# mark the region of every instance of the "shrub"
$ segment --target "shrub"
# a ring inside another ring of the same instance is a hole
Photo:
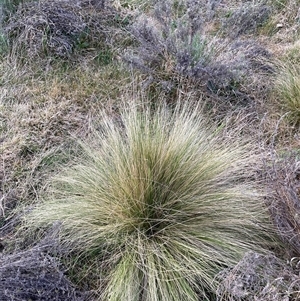
[[[254,41],[232,40],[217,36],[213,38],[206,34],[202,26],[206,19],[197,10],[201,10],[200,0],[196,1],[188,1],[179,8],[174,8],[170,1],[158,2],[151,17],[142,15],[129,27],[137,43],[126,54],[124,58],[131,66],[144,74],[143,88],[150,88],[151,92],[156,89],[161,90],[173,100],[177,98],[179,91],[197,93],[198,98],[204,96],[210,110],[217,115],[222,115],[230,109],[241,105],[245,106],[252,103],[253,98],[251,94],[258,89],[253,86],[253,82],[261,82],[257,78],[258,72],[261,73],[262,69],[267,67],[261,59],[269,56],[268,52]]]
[[[95,47],[96,42],[101,46],[105,45],[108,29],[103,27],[109,27],[107,23],[107,19],[111,20],[115,14],[111,8],[105,5],[105,1],[101,0],[97,1],[79,1],[75,4],[71,1],[54,0],[50,1],[28,1],[19,6],[3,26],[4,31],[8,38],[12,49],[17,56],[25,55],[29,58],[43,57],[49,55],[53,55],[59,57],[68,58],[75,50],[80,50]]]
[[[287,247],[286,249],[290,256],[299,256],[300,252],[300,223],[299,219],[300,209],[300,154],[298,150],[298,153],[290,153],[286,152],[285,158],[276,158],[271,166],[267,166],[267,179],[270,186],[269,202],[270,212],[274,223],[280,236]]]
[[[14,254],[6,255],[1,254],[0,259],[0,298],[2,301],[21,300],[58,301],[79,301],[88,300],[87,295],[75,290],[74,286],[67,278],[64,274],[64,270],[58,259],[46,253],[53,241],[47,240],[42,241],[44,242],[29,250],[15,252]]]
[[[89,265],[84,277],[98,277],[98,292],[101,300],[155,300],[159,301],[198,300],[200,295],[206,301],[216,288],[214,277],[220,269],[233,265],[249,249],[261,250],[270,243],[271,229],[254,177],[251,162],[257,162],[253,150],[253,145],[240,139],[233,141],[219,129],[211,130],[199,113],[199,109],[189,105],[178,104],[171,110],[165,104],[153,109],[146,105],[131,104],[123,109],[120,117],[114,120],[105,115],[97,131],[89,142],[81,143],[84,156],[54,180],[48,191],[46,199],[28,215],[26,226],[32,231],[48,226],[57,220],[62,222],[60,242],[66,256],[75,256],[77,264],[76,271],[80,270],[78,263]]]
[[[73,49],[74,41],[78,35],[85,30],[85,25],[80,15],[76,13],[75,7],[66,3],[68,2],[54,1],[47,2],[29,2],[19,7],[17,11],[12,15],[4,29],[10,39],[11,43],[15,47],[15,51],[20,55],[24,52],[30,56],[33,57],[44,55],[51,52],[59,56],[65,56],[70,54]]]
[[[297,65],[287,63],[283,64],[279,64],[279,70],[278,75],[275,81],[275,89],[279,97],[278,103],[284,114],[286,114],[289,121],[292,125],[297,126],[300,124],[300,69]]]
[[[148,76],[147,81],[148,85],[155,83],[162,87],[166,91],[171,91],[177,88],[181,79],[195,80],[195,86],[204,91],[208,90],[216,94],[226,93],[230,92],[231,83],[236,79],[235,75],[230,71],[225,62],[218,59],[217,54],[223,46],[217,40],[211,41],[201,34],[201,29],[202,21],[200,12],[197,14],[199,10],[195,9],[195,4],[201,1],[188,1],[186,5],[174,8],[170,0],[163,2],[159,2],[155,7],[152,18],[142,16],[131,26],[130,30],[137,42],[138,46],[125,54],[125,60]]]
[[[240,8],[235,11],[227,18],[223,20],[223,28],[231,37],[236,38],[241,35],[248,34],[252,34],[257,32],[258,28],[262,26],[269,18],[272,11],[270,6],[263,4],[254,4],[256,5],[243,4]]]
[[[218,276],[221,280],[218,290],[218,294],[217,301],[276,301],[289,300],[294,301],[299,300],[300,278],[298,269],[292,266],[296,263],[294,261],[289,264],[273,255],[264,255],[253,252],[248,252],[234,268],[222,271]]]

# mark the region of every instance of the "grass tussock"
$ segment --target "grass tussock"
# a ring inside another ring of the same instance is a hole
[[[262,251],[264,246],[268,245],[271,235],[268,219],[253,174],[253,146],[240,139],[234,142],[219,130],[211,130],[197,108],[188,105],[178,104],[172,110],[163,104],[154,110],[147,105],[139,105],[135,102],[124,107],[120,118],[112,119],[104,115],[92,139],[82,143],[83,153],[74,164],[54,179],[43,202],[34,209],[27,217],[26,225],[30,230],[46,228],[56,221],[61,221],[60,243],[65,252],[80,259],[77,263],[86,259],[93,274],[97,276],[99,300],[165,300],[198,300],[200,295],[205,300],[214,294],[216,286],[215,275],[223,268],[233,265],[248,250],[254,249]]]
[[[275,82],[275,91],[277,92],[279,100],[278,101],[279,106],[281,109],[283,114],[286,114],[286,117],[290,123],[294,126],[300,126],[300,68],[296,65],[288,63],[280,63],[279,66],[279,72]]]

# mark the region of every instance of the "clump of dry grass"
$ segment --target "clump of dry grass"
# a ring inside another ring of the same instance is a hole
[[[251,163],[254,159],[253,146],[240,139],[234,142],[216,131],[209,130],[205,121],[195,107],[178,103],[172,110],[163,105],[153,110],[148,105],[140,106],[134,102],[124,108],[120,118],[114,120],[105,114],[91,141],[82,143],[84,152],[75,165],[56,178],[46,193],[48,197],[27,216],[26,225],[30,230],[46,228],[57,220],[61,222],[60,243],[65,252],[71,256],[79,255],[77,263],[86,261],[90,266],[84,277],[92,280],[95,276],[100,300],[195,300],[209,298],[216,292],[214,278],[217,272],[225,266],[232,266],[249,248],[262,250],[270,243],[271,229],[256,182],[249,182],[253,172]]]
[[[90,120],[94,118],[95,113],[104,108],[116,107],[127,84],[132,80],[125,69],[121,65],[113,64],[98,68],[88,58],[82,66],[63,65],[60,60],[52,63],[41,72],[39,63],[28,66],[21,66],[10,61],[3,60],[0,65],[0,72],[4,85],[0,99],[0,139],[1,147],[0,158],[1,162],[0,166],[1,208],[1,221],[5,222],[17,205],[21,203],[32,203],[37,197],[37,191],[43,187],[44,180],[63,162],[68,160],[69,149],[72,144],[70,136],[85,137],[89,129]]]

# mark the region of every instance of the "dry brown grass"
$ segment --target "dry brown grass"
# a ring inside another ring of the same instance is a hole
[[[59,62],[44,73],[40,74],[38,67],[32,64],[31,68],[21,67],[13,62],[3,61],[0,70],[3,76],[4,85],[1,89],[0,110],[1,125],[0,129],[1,149],[0,155],[2,164],[0,165],[1,183],[1,211],[2,219],[6,218],[17,203],[29,203],[37,198],[37,191],[42,188],[44,179],[57,167],[56,161],[67,161],[71,137],[84,137],[89,130],[90,122],[99,111],[104,108],[108,109],[115,107],[123,91],[130,80],[127,74],[120,65],[109,65],[100,69],[92,64],[88,66],[69,66],[66,71],[59,67]],[[52,156],[51,163],[49,161],[48,156]]]

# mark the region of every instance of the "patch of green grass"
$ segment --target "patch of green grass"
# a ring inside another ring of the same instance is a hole
[[[213,46],[210,46],[208,41],[207,41],[202,37],[198,34],[199,35],[194,35],[191,40],[191,44],[190,46],[191,50],[192,62],[192,66],[195,67],[195,65],[201,61],[208,62],[212,61],[213,55],[214,55],[214,51]]]
[[[111,50],[107,48],[105,49],[103,49],[99,50],[95,58],[95,61],[100,65],[109,65],[113,60],[113,54]]]
[[[73,166],[68,168],[54,179],[43,202],[28,215],[26,225],[33,232],[37,229],[46,228],[56,221],[61,221],[60,244],[66,255],[75,256],[77,263],[87,261],[90,269],[84,273],[87,282],[97,276],[99,300],[158,301],[199,300],[199,296],[206,300],[215,289],[214,277],[219,270],[236,263],[248,249],[264,250],[262,246],[268,244],[269,235],[268,218],[263,208],[263,202],[257,190],[257,183],[249,183],[252,173],[251,162],[257,162],[257,157],[251,156],[253,146],[238,138],[236,143],[222,135],[221,131],[211,130],[197,108],[193,106],[178,104],[171,110],[164,104],[155,109],[133,102],[123,108],[121,116],[115,119],[104,114],[100,123],[90,140],[80,143],[85,153],[75,160]]]
[[[7,37],[3,34],[0,33],[0,57],[3,57],[8,53],[9,49],[9,45]]]
[[[272,1],[272,5],[277,9],[283,9],[285,6],[286,8],[286,6],[288,2],[288,0],[274,0],[276,1]]]

